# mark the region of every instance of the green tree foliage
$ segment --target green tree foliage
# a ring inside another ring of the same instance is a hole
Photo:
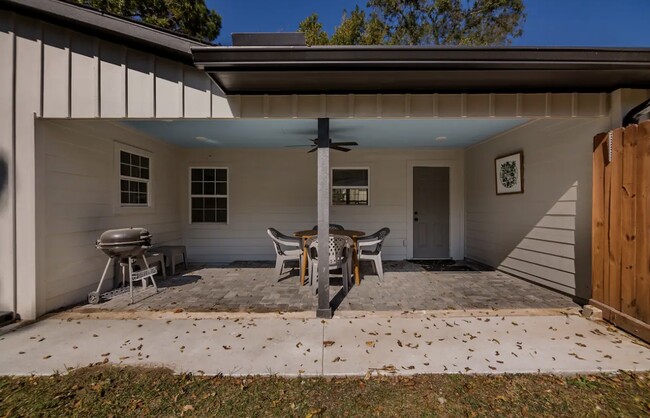
[[[349,15],[344,11],[340,25],[336,27],[332,36],[329,40],[329,43],[335,45],[374,45],[383,43],[387,35],[387,28],[379,18],[375,12],[366,17],[366,13],[357,6]]]
[[[86,5],[114,14],[123,16],[209,42],[213,40],[219,35],[221,28],[221,16],[215,11],[207,8],[204,0],[74,0],[78,3]]]
[[[370,14],[357,7],[349,14],[344,12],[341,24],[335,28],[334,33],[329,38],[318,20],[318,16],[313,14],[299,25],[299,30],[304,31],[309,45],[360,45],[381,44],[404,45],[507,45],[522,34],[522,25],[525,20],[525,16],[523,0],[369,0],[367,4]]]
[[[298,29],[301,32],[305,33],[306,43],[309,45],[324,45],[329,44],[329,39],[327,34],[324,30],[322,24],[318,21],[318,16],[315,12],[300,23]]]

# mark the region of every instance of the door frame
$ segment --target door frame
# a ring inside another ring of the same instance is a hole
[[[413,167],[449,167],[449,199],[450,207],[449,230],[449,241],[450,257],[456,260],[460,260],[464,259],[464,220],[465,216],[464,207],[464,181],[463,162],[460,158],[456,160],[413,160],[407,161],[407,196],[406,215],[407,237],[406,241],[407,253],[407,259],[413,259],[413,241],[414,237],[413,228]]]

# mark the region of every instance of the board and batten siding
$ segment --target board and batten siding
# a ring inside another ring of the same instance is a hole
[[[591,234],[592,156],[593,136],[609,127],[608,118],[581,120],[538,120],[472,147],[466,151],[466,257],[518,276],[585,299],[591,295]],[[524,194],[496,195],[495,174],[495,158],[523,150],[524,168]]]
[[[279,149],[187,149],[184,154],[180,196],[185,200],[182,206],[183,241],[188,247],[188,256],[192,262],[223,262],[237,260],[272,260],[275,256],[271,241],[266,233],[266,228],[273,227],[286,234],[299,230],[310,229],[317,223],[316,195],[317,191],[316,154],[306,154],[304,149],[295,150]],[[462,168],[463,150],[389,149],[366,149],[351,153],[331,152],[330,167],[369,168],[370,194],[370,206],[330,206],[330,221],[352,229],[372,233],[386,226],[392,230],[383,248],[383,258],[398,260],[407,258],[407,223],[412,219],[407,212],[407,167],[409,162],[444,160],[455,160]],[[190,224],[189,219],[189,167],[212,167],[229,168],[229,224]],[[462,178],[457,193],[462,196]]]
[[[47,311],[83,301],[89,291],[95,290],[108,257],[93,245],[104,230],[116,228],[145,227],[153,234],[155,244],[179,244],[181,237],[180,212],[178,196],[178,149],[171,145],[139,134],[109,122],[57,121],[38,121],[36,125],[39,156],[42,164],[38,172],[37,211],[41,249],[37,285],[42,290],[39,305]],[[119,203],[119,174],[116,154],[127,145],[126,151],[149,153],[151,166],[150,195],[150,207],[122,207]]]
[[[2,10],[0,14],[0,127],[0,156],[8,167],[8,179],[0,197],[0,271],[0,310],[16,311],[23,319],[32,319],[46,312],[43,304],[45,288],[37,285],[37,262],[44,257],[38,252],[40,235],[35,205],[37,164],[35,128],[37,118],[116,118],[169,117],[178,118],[233,117],[228,101],[207,75],[193,67],[172,61],[17,14]]]

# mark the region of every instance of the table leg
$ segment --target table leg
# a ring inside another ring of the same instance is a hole
[[[357,286],[360,285],[359,261],[358,258],[358,246],[356,238],[353,242],[354,247],[353,258],[354,273],[355,277],[355,282]]]
[[[305,278],[308,259],[307,255],[306,240],[307,239],[303,239],[303,250],[301,268],[300,276],[300,280],[301,286],[304,286],[305,282]]]

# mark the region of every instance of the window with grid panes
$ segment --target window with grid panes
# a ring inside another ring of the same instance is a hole
[[[148,157],[134,153],[121,150],[120,153],[120,202],[122,206],[140,206],[144,207],[149,206],[150,159]]]
[[[332,205],[369,205],[369,170],[366,168],[353,169],[341,168],[334,168],[332,171]]]
[[[191,223],[228,223],[228,168],[193,168],[190,169],[190,187]]]

